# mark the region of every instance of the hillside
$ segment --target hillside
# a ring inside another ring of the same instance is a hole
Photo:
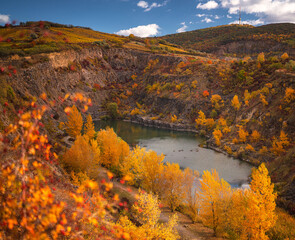
[[[205,146],[251,163],[256,166],[262,163],[266,164],[279,196],[277,204],[291,213],[295,214],[295,173],[294,168],[295,112],[295,60],[291,52],[284,54],[280,52],[243,58],[229,57],[225,59],[213,54],[200,53],[192,54],[188,51],[159,39],[143,39],[132,36],[124,37],[98,32],[88,29],[43,22],[0,28],[1,41],[0,46],[0,109],[3,113],[0,117],[0,129],[3,130],[19,116],[27,120],[28,116],[21,115],[26,108],[33,108],[31,116],[35,116],[35,105],[49,104],[43,117],[44,133],[48,135],[52,150],[59,154],[64,170],[54,166],[54,184],[58,180],[59,188],[56,192],[60,198],[64,193],[62,183],[67,182],[71,173],[65,174],[69,167],[64,167],[63,156],[73,144],[74,136],[70,137],[63,125],[67,120],[68,109],[64,111],[64,104],[75,104],[79,107],[79,101],[88,103],[80,109],[84,120],[87,116],[83,111],[88,111],[94,119],[115,117],[138,122],[143,124],[180,130],[187,129],[196,131],[206,138]],[[289,26],[294,27],[287,24],[287,29],[277,29],[277,34],[293,35],[293,31],[288,32]],[[109,169],[121,177],[123,173],[116,166]],[[205,30],[212,40],[217,42],[213,28],[213,34],[209,29]],[[244,28],[250,31],[253,27],[245,26],[228,26],[229,29],[236,28]],[[277,239],[275,233],[282,231],[278,225],[270,239]],[[111,142],[111,149],[118,154],[116,142]],[[5,138],[5,143],[17,144],[9,138]],[[250,40],[258,43],[263,40]],[[120,202],[122,209],[125,203]],[[123,143],[115,137],[119,144]],[[100,154],[104,154],[103,150],[99,150]],[[69,182],[68,187],[74,189]],[[81,116],[81,129],[83,124]],[[22,125],[23,121],[16,123]],[[116,196],[110,194],[112,199]],[[91,105],[88,99],[92,99]],[[33,133],[39,134],[39,130]]]
[[[150,52],[164,53],[171,52],[175,52],[186,53],[186,51],[176,46],[171,46],[169,43],[165,44],[157,44],[151,47],[149,41],[134,36],[124,37],[113,34],[109,34],[96,31],[87,28],[64,25],[48,22],[41,21],[39,22],[30,22],[19,24],[21,25],[4,27],[0,28],[0,57],[3,57],[15,54],[22,56],[43,53],[55,52],[72,49],[77,50],[95,45],[107,48],[124,48]]]
[[[272,24],[256,27],[249,25],[227,25],[203,29],[168,35],[158,38],[164,40],[170,43],[176,44],[185,48],[208,53],[215,53],[220,55],[229,54],[247,55],[256,54],[262,52],[282,53],[287,52],[291,55],[295,55],[295,24],[287,23],[280,24]]]

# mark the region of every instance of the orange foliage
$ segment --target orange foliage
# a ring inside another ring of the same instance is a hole
[[[97,141],[101,151],[101,162],[104,166],[109,167],[113,166],[114,167],[118,167],[129,153],[129,147],[127,143],[117,136],[115,132],[110,128],[108,128],[104,130],[100,130],[97,135]]]
[[[209,96],[210,95],[208,91],[206,89],[204,92],[203,90],[203,95],[205,98]]]

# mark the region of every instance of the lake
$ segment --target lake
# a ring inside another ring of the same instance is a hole
[[[190,168],[199,171],[201,175],[204,170],[216,169],[220,177],[227,181],[233,187],[239,187],[249,182],[248,179],[251,173],[252,166],[247,163],[217,152],[213,150],[199,147],[199,143],[203,143],[204,139],[191,132],[182,132],[144,126],[139,124],[117,120],[110,121],[94,121],[96,130],[103,129],[108,126],[114,129],[118,136],[128,143],[131,147],[138,145],[142,147],[156,151],[158,154],[163,153],[165,156],[164,162],[177,163],[179,164],[181,168]]]

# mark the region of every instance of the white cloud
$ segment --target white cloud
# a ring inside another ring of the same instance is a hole
[[[210,23],[213,22],[210,18],[206,17],[204,17],[206,18],[201,21],[202,22]]]
[[[231,19],[233,17],[228,14],[227,17],[227,18]]]
[[[178,33],[185,32],[188,27],[185,22],[183,22],[181,23],[182,27],[181,27],[175,31]]]
[[[241,21],[241,24],[254,25],[254,26],[256,25],[260,25],[265,23],[261,20],[259,19],[255,20],[249,20]],[[239,23],[238,19],[237,21],[232,22],[229,24],[239,24]]]
[[[204,9],[209,10],[217,8],[219,6],[217,2],[211,0],[209,1],[208,2],[203,4],[199,3],[196,8]]]
[[[201,17],[205,16],[205,14],[196,14],[197,17]]]
[[[9,23],[10,22],[10,18],[9,15],[0,14],[0,23]]]
[[[278,22],[291,22],[295,23],[295,0],[221,0],[221,6],[228,9],[229,14],[238,14],[240,5],[241,5],[241,11],[250,14],[254,14],[259,17],[260,21],[265,23]]]
[[[148,8],[148,3],[145,1],[139,1],[137,4],[138,7],[145,8],[145,9]]]
[[[169,0],[164,1],[162,4],[155,3],[155,2],[150,5],[149,4],[148,2],[144,1],[139,1],[137,4],[137,6],[145,9],[144,12],[147,12],[154,8],[162,7],[166,5],[167,5],[168,1]]]
[[[219,17],[221,16],[216,15],[214,17],[216,20],[221,18]]]
[[[115,33],[116,34],[121,35],[128,36],[131,34],[132,34],[139,37],[149,37],[157,35],[159,33],[160,27],[156,24],[149,24],[147,25],[143,25],[128,29],[124,30],[121,30]]]

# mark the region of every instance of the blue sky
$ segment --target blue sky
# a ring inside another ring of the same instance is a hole
[[[91,27],[92,29],[109,33],[118,33],[124,35],[134,34],[142,37],[151,36],[157,36],[215,26],[228,24],[238,21],[238,11],[240,4],[242,11],[242,22],[254,25],[260,25],[275,22],[291,22],[295,23],[295,0],[146,0],[144,1],[136,0],[59,0],[17,0],[13,1],[2,1],[0,11],[0,23],[12,22],[14,20],[19,21],[33,21],[46,20],[60,23]]]

